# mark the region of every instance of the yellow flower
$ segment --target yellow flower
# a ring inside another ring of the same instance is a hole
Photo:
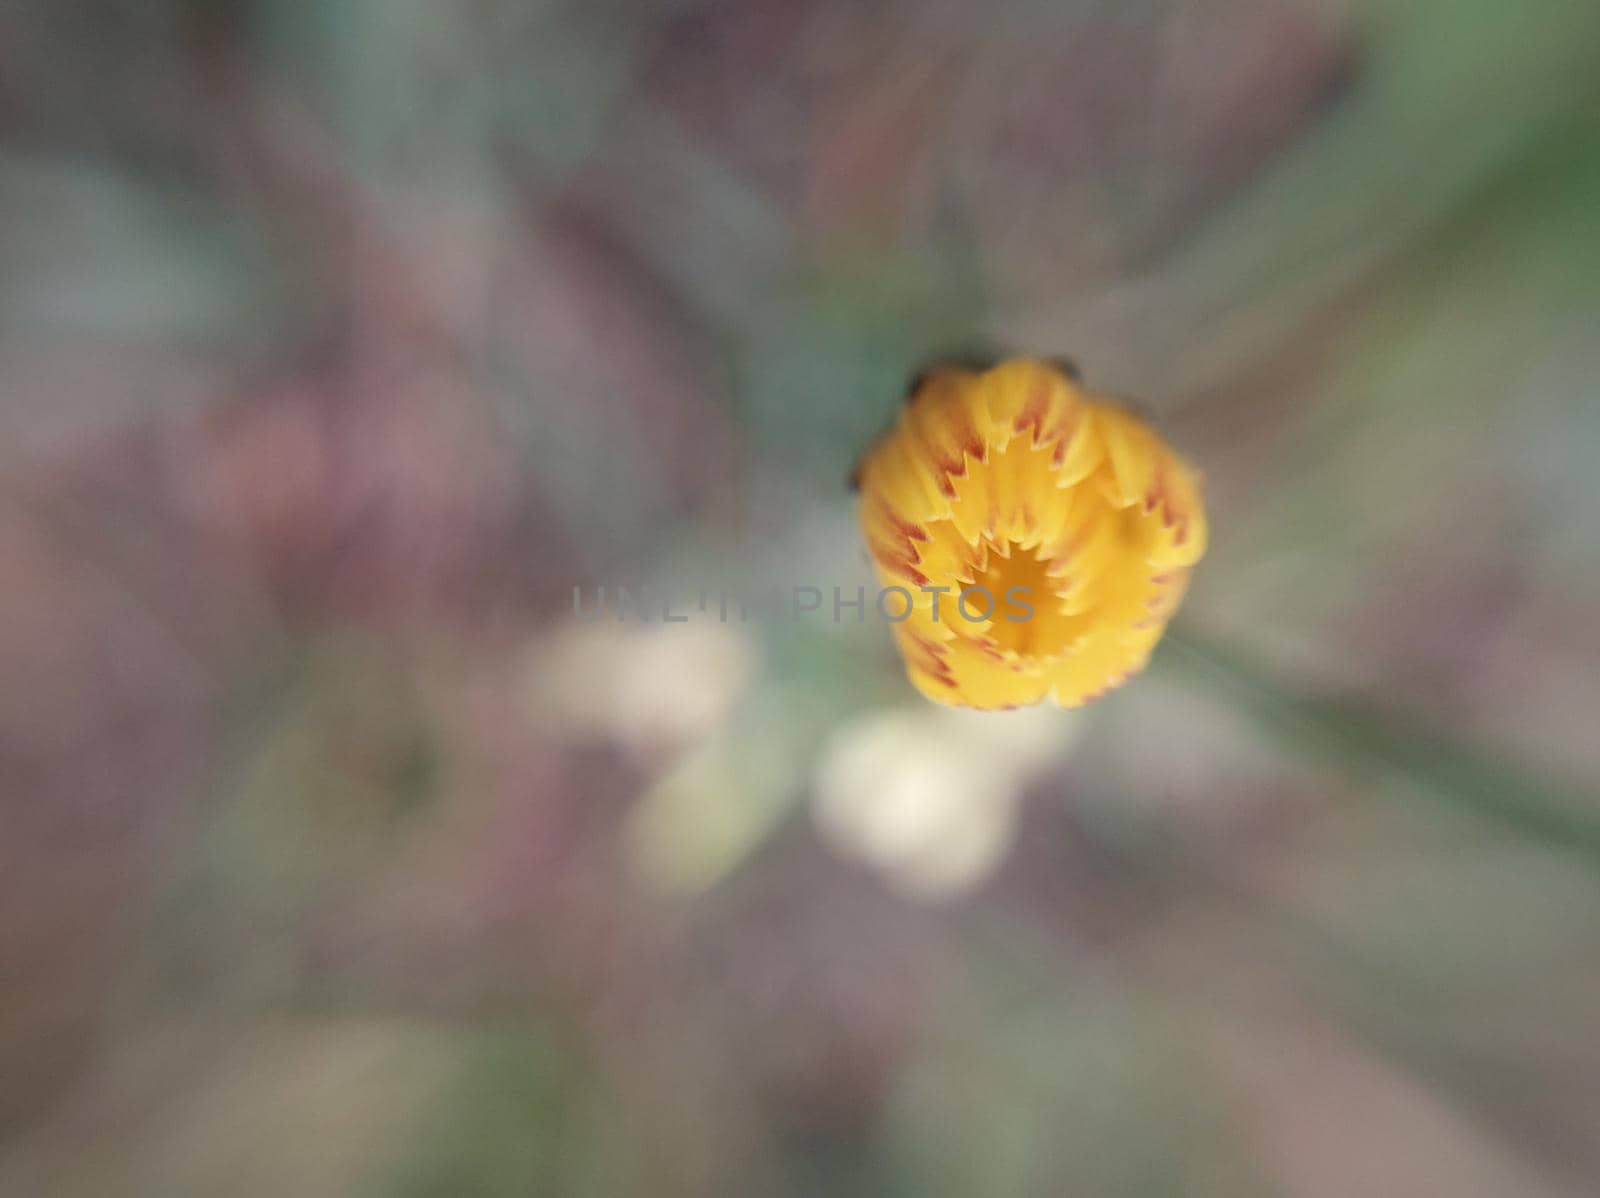
[[[1142,669],[1185,590],[1190,569],[1204,553],[1207,530],[1198,477],[1147,425],[1117,405],[1085,393],[1067,371],[1042,361],[1018,358],[982,372],[959,368],[938,369],[918,379],[895,427],[867,453],[857,470],[862,530],[886,591],[882,603],[912,684],[939,703],[987,709],[1009,708],[1049,699],[1064,707],[1082,706]]]

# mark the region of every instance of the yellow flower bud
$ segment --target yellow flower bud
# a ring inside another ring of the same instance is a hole
[[[1084,392],[1064,370],[1043,361],[1017,358],[986,370],[938,369],[919,379],[894,428],[867,452],[857,471],[862,530],[884,588],[903,588],[885,604],[912,684],[936,702],[985,709],[1009,708],[1049,699],[1062,707],[1082,706],[1142,669],[1185,590],[1190,570],[1204,553],[1207,527],[1197,473],[1140,420],[1115,404]]]

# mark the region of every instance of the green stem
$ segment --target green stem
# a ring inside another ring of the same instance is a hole
[[[1272,680],[1267,669],[1187,628],[1175,628],[1164,638],[1164,658],[1213,696],[1219,696],[1286,742],[1344,767],[1373,767],[1406,780],[1416,790],[1551,847],[1581,853],[1600,865],[1600,800],[1569,791],[1404,716],[1353,703],[1327,701],[1298,694]]]

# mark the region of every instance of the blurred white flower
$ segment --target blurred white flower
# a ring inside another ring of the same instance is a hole
[[[544,727],[572,735],[606,738],[636,756],[652,757],[700,742],[723,722],[755,673],[756,650],[749,637],[736,627],[707,623],[641,624],[583,624],[571,621],[534,645],[528,665],[534,714]]]
[[[1011,843],[1020,797],[1028,780],[1069,750],[1076,737],[1077,717],[1051,708],[1032,708],[1002,714],[930,708],[882,713],[840,728],[825,745],[815,780],[814,813],[823,838],[839,852],[873,866],[897,890],[911,899],[936,900],[968,891],[993,873]]]

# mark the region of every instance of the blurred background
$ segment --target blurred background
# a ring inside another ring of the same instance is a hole
[[[1600,1193],[1600,6],[1563,0],[7,0],[0,17],[0,1185],[4,1195],[431,1195],[1538,1196]],[[870,584],[844,478],[928,356],[980,347],[1076,357],[1093,387],[1130,397],[1207,476],[1214,546],[1150,671],[1090,709],[965,716],[919,700],[878,621],[576,621],[572,588]]]

